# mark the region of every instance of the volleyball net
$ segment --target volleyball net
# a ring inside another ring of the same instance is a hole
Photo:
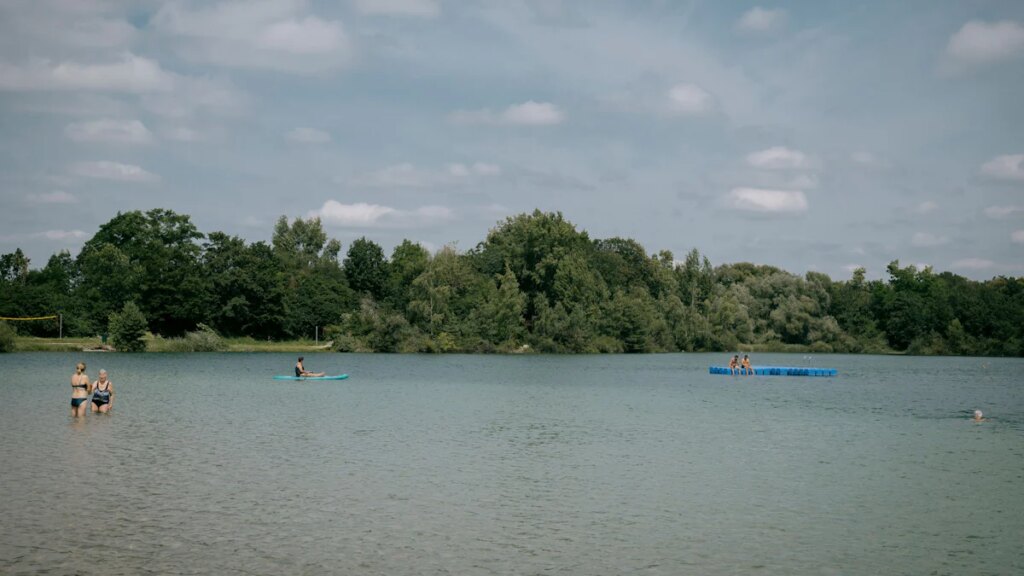
[[[59,338],[63,339],[63,314],[55,314],[53,315],[26,317],[14,317],[0,316],[0,322],[33,322],[50,320],[56,321],[55,325],[43,324],[28,324],[25,328],[30,335],[39,336],[52,336],[52,331],[55,327]]]

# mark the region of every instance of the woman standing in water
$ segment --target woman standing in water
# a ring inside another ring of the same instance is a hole
[[[106,369],[100,369],[97,381],[93,383],[92,388],[93,393],[91,410],[94,412],[106,413],[112,408],[114,399],[114,392],[112,384],[108,379],[108,375]]]
[[[76,366],[76,372],[71,377],[72,396],[71,397],[71,415],[74,417],[84,416],[86,412],[84,404],[88,399],[90,388],[90,382],[88,377],[85,373],[86,367],[85,363],[79,362]]]

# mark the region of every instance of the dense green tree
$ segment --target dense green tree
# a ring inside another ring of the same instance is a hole
[[[521,289],[528,298],[526,317],[529,325],[536,314],[537,295],[542,295],[549,304],[556,301],[554,290],[555,277],[559,262],[570,254],[577,253],[589,254],[593,249],[587,233],[576,231],[575,225],[564,219],[561,213],[546,213],[536,210],[531,214],[523,214],[507,219],[489,232],[486,240],[478,245],[471,256],[478,270],[488,277],[503,273],[507,266],[515,275]]]
[[[85,247],[76,260],[81,276],[81,282],[76,293],[79,314],[84,320],[89,334],[106,333],[110,314],[122,309],[127,302],[140,298],[142,278],[147,273],[141,264],[132,261],[129,256],[116,246],[110,243],[94,244]]]
[[[515,275],[507,268],[505,273],[497,276],[496,282],[483,282],[482,299],[481,304],[470,311],[469,324],[476,327],[476,331],[482,341],[497,346],[512,347],[524,341],[526,334],[526,328],[523,315],[526,307],[526,296],[520,291]]]
[[[341,248],[340,243],[333,239],[329,240],[319,218],[303,219],[298,217],[290,226],[287,217],[281,216],[275,224],[272,239],[272,248],[286,271],[310,270],[323,261],[332,261],[336,263]]]
[[[356,292],[364,295],[368,295],[376,301],[381,301],[385,295],[389,273],[383,250],[379,245],[362,237],[353,242],[348,251],[342,267],[346,279],[350,288]]]
[[[414,324],[431,337],[438,337],[443,333],[458,340],[468,337],[475,342],[475,331],[464,323],[480,298],[486,278],[475,271],[468,260],[462,256],[451,246],[444,246],[429,262],[423,273],[413,281],[410,292],[409,317]]]
[[[389,264],[386,290],[388,301],[395,310],[405,311],[409,303],[410,287],[413,281],[426,270],[430,257],[429,252],[421,245],[404,239],[403,242],[394,248]]]
[[[531,337],[533,348],[545,352],[572,353],[596,351],[596,335],[593,331],[591,320],[586,315],[582,308],[578,307],[569,313],[560,301],[551,306],[543,296],[537,294],[534,305],[536,316]]]
[[[206,313],[207,295],[199,260],[201,248],[198,242],[203,237],[187,215],[180,215],[165,209],[153,209],[144,213],[139,211],[120,213],[107,223],[100,226],[99,230],[83,247],[78,260],[83,263],[107,245],[117,248],[128,260],[130,265],[141,267],[141,273],[135,278],[140,308],[149,321],[151,331],[164,335],[176,336],[194,328]],[[87,276],[83,266],[83,279],[85,283],[95,280],[95,276]]]
[[[315,331],[328,325],[337,324],[344,313],[352,308],[354,297],[352,292],[347,286],[340,268],[323,266],[319,272],[288,277],[284,300],[285,319],[284,328],[286,335],[295,338],[314,338]]]
[[[382,247],[364,237],[353,243],[343,264],[339,264],[340,243],[328,237],[318,219],[278,220],[271,244],[252,243],[216,231],[205,238],[186,217],[164,209],[120,214],[99,228],[75,259],[67,251],[53,255],[42,269],[33,269],[21,249],[0,256],[0,316],[64,316],[65,333],[80,335],[106,332],[110,317],[123,318],[129,303],[138,303],[151,331],[168,336],[183,332],[213,336],[212,330],[194,331],[202,322],[229,336],[310,338],[317,327],[328,328],[338,350],[419,351],[509,351],[528,343],[534,349],[553,352],[646,352],[666,350],[733,350],[737,348],[941,354],[1024,355],[1024,279],[999,277],[978,283],[951,273],[890,264],[887,279],[868,281],[860,268],[845,282],[812,271],[801,277],[771,266],[742,263],[713,266],[694,248],[680,264],[665,250],[650,255],[636,240],[614,238],[592,241],[558,213],[535,212],[507,218],[467,255],[448,246],[432,256],[420,246],[405,240],[386,261]],[[54,335],[55,321],[18,324],[25,334]]]
[[[605,322],[604,333],[613,337],[622,342],[624,352],[648,352],[661,351],[673,346],[671,334],[665,321],[645,287],[637,285],[627,291],[617,290],[608,305],[604,316]]]
[[[30,261],[24,254],[19,247],[12,253],[0,255],[0,283],[8,284],[25,283],[28,277]]]
[[[260,338],[277,337],[283,335],[284,314],[282,272],[280,262],[268,245],[260,241],[247,247],[242,239],[217,232],[210,234],[203,253],[203,269],[211,290],[209,321],[215,329],[228,336],[250,336]]]

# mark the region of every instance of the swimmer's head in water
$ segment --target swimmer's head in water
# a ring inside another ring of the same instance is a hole
[[[974,418],[979,419],[983,417],[983,414],[981,410],[974,410]]]

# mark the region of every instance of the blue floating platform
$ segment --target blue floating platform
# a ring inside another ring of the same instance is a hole
[[[752,366],[754,375],[767,376],[801,376],[830,377],[837,376],[837,369],[831,368],[784,367],[772,366]],[[717,366],[710,366],[709,373],[715,375],[745,375],[741,371],[735,374],[727,367]]]

